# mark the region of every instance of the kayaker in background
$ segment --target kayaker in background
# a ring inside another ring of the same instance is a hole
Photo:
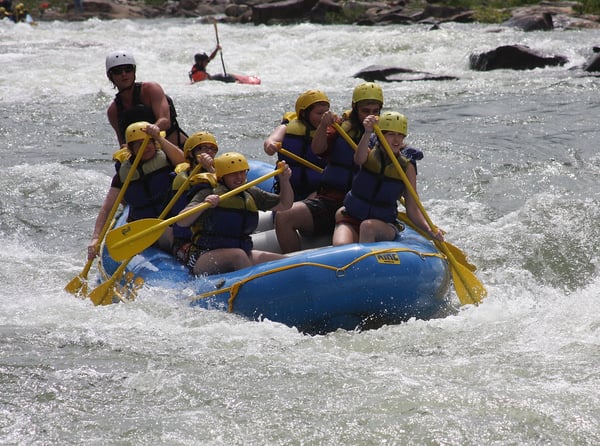
[[[282,148],[322,169],[326,166],[326,161],[314,153],[311,147],[313,137],[316,131],[326,132],[326,125],[320,125],[322,116],[330,109],[330,101],[326,94],[319,90],[309,90],[302,93],[297,99],[295,105],[295,115],[289,122],[283,123],[276,128],[264,142],[264,152],[271,156],[277,153],[278,161],[286,161],[292,171],[291,183],[294,191],[294,201],[302,200],[316,193],[321,177],[321,173],[279,151]]]
[[[344,197],[350,189],[353,176],[358,169],[354,161],[354,149],[332,126],[338,119],[330,110],[322,115],[320,124],[314,134],[311,146],[314,153],[326,159],[327,163],[324,169],[316,196],[295,202],[290,210],[276,213],[275,226],[278,241],[282,252],[287,253],[301,250],[301,235],[332,236],[335,226],[335,213],[343,204]],[[364,134],[363,120],[369,115],[379,115],[383,102],[383,90],[376,84],[368,82],[359,85],[353,90],[351,111],[345,113],[340,125],[356,144]]]
[[[235,82],[236,80],[232,76],[216,75],[212,76],[205,71],[207,66],[215,57],[219,50],[221,50],[221,46],[218,44],[209,57],[205,52],[195,54],[194,59],[195,63],[188,75],[192,83],[207,80],[217,80],[225,82]]]
[[[361,167],[353,180],[351,190],[346,194],[343,207],[336,212],[336,226],[333,236],[333,246],[357,242],[366,243],[394,240],[402,224],[397,221],[397,201],[404,198],[408,217],[413,223],[439,241],[444,241],[443,232],[438,229],[434,234],[418,207],[412,195],[406,193],[406,187],[399,172],[374,132],[374,125],[378,122],[383,135],[413,188],[416,192],[416,161],[423,158],[422,152],[407,145],[405,141],[408,128],[407,117],[397,112],[385,112],[379,117],[372,115],[367,116],[363,122],[365,130],[358,145],[354,158],[355,163]]]
[[[285,256],[276,253],[254,250],[251,235],[257,227],[259,219],[258,210],[282,211],[290,208],[293,202],[293,192],[290,182],[291,170],[287,165],[280,177],[280,195],[267,192],[255,186],[221,202],[220,195],[246,184],[249,167],[247,160],[241,153],[229,152],[218,157],[214,160],[218,184],[213,190],[200,190],[183,212],[190,210],[204,203],[210,203],[210,208],[189,216],[179,221],[178,226],[191,226],[193,234],[188,266],[193,274],[215,274],[229,272],[268,261],[280,259]]]
[[[155,218],[159,216],[167,202],[174,175],[174,167],[184,161],[183,151],[173,144],[168,144],[166,139],[162,135],[158,126],[143,121],[130,124],[126,130],[126,147],[119,150],[113,156],[116,171],[102,206],[97,217],[91,242],[88,246],[88,260],[98,256],[98,237],[128,175],[134,160],[147,134],[151,136],[137,169],[132,178],[122,200],[129,205],[128,221],[149,218]],[[172,244],[172,230],[168,228],[159,241],[159,246],[163,249],[170,252]]]
[[[176,118],[177,114],[171,98],[165,94],[161,86],[155,82],[142,82],[136,83],[136,62],[131,52],[123,50],[119,50],[110,53],[106,58],[106,73],[108,78],[118,90],[114,100],[108,107],[107,112],[108,119],[116,134],[120,145],[125,144],[125,130],[131,123],[145,121],[153,123],[166,133],[168,140],[182,149],[188,135],[179,126]]]

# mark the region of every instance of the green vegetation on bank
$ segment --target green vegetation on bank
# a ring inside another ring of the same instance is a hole
[[[497,23],[510,17],[509,8],[539,4],[541,1],[521,0],[449,0],[443,1],[409,0],[407,8],[411,10],[423,7],[427,4],[440,5],[468,9],[475,11],[475,19],[480,22]],[[43,14],[43,5],[48,5],[54,9],[64,13],[73,5],[73,0],[13,0],[13,5],[23,2],[32,16],[36,18]],[[600,0],[579,0],[577,5],[573,8],[576,13],[583,14],[593,14],[600,15]],[[355,8],[345,8],[339,18],[334,15],[329,17],[332,23],[348,22],[357,17],[364,11],[364,6],[359,6]],[[156,6],[166,4],[168,0],[132,0],[138,3]],[[547,1],[544,3],[562,3],[559,1]],[[363,1],[368,4],[368,0]],[[85,7],[85,0],[83,2]]]

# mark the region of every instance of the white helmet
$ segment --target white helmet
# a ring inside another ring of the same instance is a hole
[[[136,66],[135,60],[133,56],[130,52],[123,50],[119,50],[111,53],[107,55],[106,60],[106,69],[107,75],[111,68],[122,65],[131,65]]]

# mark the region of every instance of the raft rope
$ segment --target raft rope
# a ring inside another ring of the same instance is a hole
[[[241,280],[229,286],[194,296],[190,298],[190,303],[219,294],[229,292],[230,296],[228,300],[228,312],[232,313],[234,308],[234,302],[238,294],[241,287],[245,284],[259,278],[280,272],[297,268],[309,266],[327,269],[334,271],[337,278],[344,276],[348,268],[369,257],[385,254],[401,252],[406,252],[416,254],[422,259],[429,257],[437,257],[446,260],[446,256],[440,253],[425,253],[407,248],[388,248],[386,249],[375,250],[364,254],[356,258],[351,262],[341,267],[336,267],[325,264],[310,262],[302,262],[290,265],[283,266],[259,273]]]

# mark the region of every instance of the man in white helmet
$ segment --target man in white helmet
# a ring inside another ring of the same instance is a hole
[[[136,63],[132,54],[124,49],[110,53],[106,58],[106,73],[108,78],[118,90],[114,100],[107,109],[108,120],[115,131],[120,145],[125,145],[125,130],[129,124],[141,121],[151,122],[167,133],[167,139],[174,144],[182,148],[188,135],[180,129],[176,119],[177,115],[171,99],[165,94],[161,86],[155,82],[136,82]]]

